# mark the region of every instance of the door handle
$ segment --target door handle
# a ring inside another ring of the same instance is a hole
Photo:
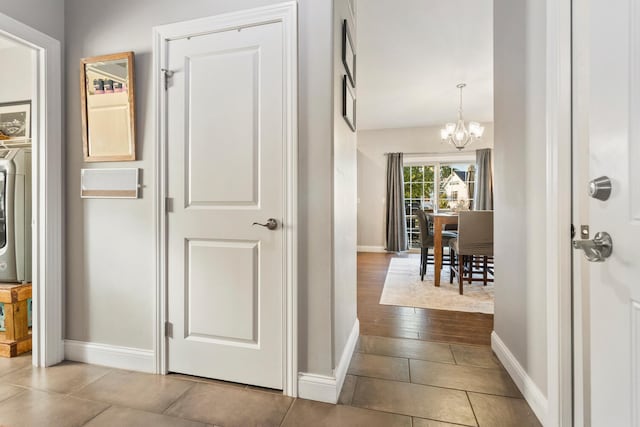
[[[262,223],[255,222],[252,224],[253,226],[258,225],[266,228],[270,230],[275,230],[278,228],[278,224],[277,220],[273,218],[269,218],[265,224],[260,224]]]
[[[573,245],[574,249],[581,249],[584,251],[586,259],[591,262],[603,262],[607,258],[611,256],[613,249],[612,237],[606,232],[597,232],[593,239],[589,240],[574,240]]]

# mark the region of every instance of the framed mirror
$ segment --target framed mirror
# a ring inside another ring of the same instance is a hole
[[[86,162],[128,161],[136,160],[135,147],[135,109],[134,86],[134,52],[129,52],[121,53],[81,59],[81,93],[83,144],[84,158]]]

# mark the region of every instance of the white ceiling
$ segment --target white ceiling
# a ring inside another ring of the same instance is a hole
[[[457,83],[468,83],[463,93],[464,120],[493,122],[493,0],[359,0],[358,4],[357,31],[357,118],[359,130],[439,125],[455,120],[459,101]]]

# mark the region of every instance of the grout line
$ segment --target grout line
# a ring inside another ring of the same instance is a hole
[[[67,393],[63,393],[63,394],[68,395],[72,395],[72,393],[77,393],[83,390],[90,385],[91,385],[103,378],[114,371],[114,370],[109,368],[106,372],[101,375],[97,377],[93,380],[83,385],[82,385],[76,389],[71,390]],[[99,366],[97,365],[88,365],[91,366]]]
[[[406,384],[412,383],[409,381],[405,381],[396,379],[384,378],[367,375],[351,373],[349,373],[349,375],[356,376],[363,378],[388,381]]]
[[[279,425],[280,426],[282,426],[285,422],[291,411],[294,405],[297,400],[297,398],[293,398]]]
[[[500,395],[483,392],[473,391],[467,391],[467,393],[470,393],[483,395],[487,396],[498,397],[516,400],[523,401],[525,401],[528,405],[528,403],[524,397],[519,397]]]
[[[108,403],[107,407],[100,411],[98,413],[91,417],[82,424],[83,427],[99,416],[105,412],[113,406],[109,404]],[[100,403],[102,403],[101,401]]]
[[[469,393],[465,391],[465,394],[469,403],[471,409],[475,420],[476,421],[476,425],[480,426],[478,419],[473,406],[470,399]]]
[[[459,368],[466,368],[486,370],[491,371],[498,371],[509,374],[503,366],[494,367],[480,366],[478,365],[464,364],[445,362],[430,360],[419,359],[411,358],[413,360],[420,362],[424,362],[438,364],[442,365],[455,366]],[[455,361],[455,355],[454,358]]]
[[[0,401],[0,405],[2,405],[8,401],[12,399],[16,398],[23,395],[26,392],[31,390],[29,389],[23,389],[14,395],[8,397]]]
[[[475,426],[470,426],[466,424],[462,424],[449,421],[444,421],[432,418],[428,418],[417,416],[412,416],[412,421],[413,423],[413,419],[420,419],[430,421],[434,421],[438,423],[445,423],[448,425],[450,425],[458,427],[473,427]]]
[[[458,388],[448,387],[437,385],[420,383],[381,378],[362,375],[359,375],[360,377],[375,380],[395,383],[402,384],[410,384],[418,386],[434,388],[438,389],[456,391],[487,395],[490,396],[510,398],[515,399],[524,400],[524,397],[511,396],[493,393],[470,390]]]
[[[455,356],[455,352],[454,352],[452,347],[450,343],[449,346],[449,351],[450,351],[454,361],[455,366],[456,365],[460,365],[457,360]]]
[[[360,378],[361,377],[356,375],[356,383],[355,383],[353,392],[351,400],[349,403],[349,406],[354,407],[358,407],[353,405],[358,388],[360,381],[359,382]]]
[[[373,412],[375,412],[394,415],[407,417],[410,418],[411,422],[413,422],[412,418],[415,416],[409,414],[397,412],[392,412],[388,410],[376,409],[365,406],[351,405],[353,408],[364,409]],[[421,417],[416,417],[419,418]]]
[[[365,336],[377,338],[381,338],[393,340],[406,340],[416,342],[422,342],[438,344],[453,345],[465,346],[477,348],[491,349],[491,344],[478,344],[462,342],[454,341],[438,340],[428,339],[412,338],[393,336],[388,336],[368,334],[363,334],[360,336]],[[449,336],[461,336],[459,335],[450,335],[446,334]],[[420,331],[417,331],[416,334],[420,335]]]
[[[409,383],[412,383],[411,368],[411,359],[409,358],[407,358],[408,369],[409,379]]]
[[[166,415],[166,412],[172,407],[186,395],[190,390],[196,386],[195,382],[185,389],[183,393],[182,393],[164,409],[161,413],[162,415]]]
[[[352,391],[348,406],[353,406],[353,401],[355,397],[356,389],[358,385],[359,378],[358,376],[354,376],[355,380],[355,383],[353,387],[353,391]]]

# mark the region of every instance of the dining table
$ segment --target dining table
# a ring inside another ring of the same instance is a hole
[[[433,224],[434,240],[434,284],[436,287],[440,287],[441,272],[443,259],[442,236],[442,232],[446,224],[458,224],[458,214],[453,212],[428,212],[427,214]]]

